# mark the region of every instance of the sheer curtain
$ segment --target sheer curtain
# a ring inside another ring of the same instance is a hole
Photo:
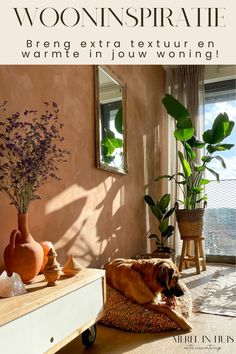
[[[192,118],[196,136],[200,138],[202,134],[204,122],[204,66],[200,65],[185,65],[183,66],[167,67],[167,91],[186,106]],[[177,146],[176,140],[173,135],[173,131],[175,130],[175,120],[170,117],[168,120],[169,126],[169,160],[168,173],[171,174],[178,172],[179,165],[176,150],[181,148],[180,144]],[[179,191],[174,183],[169,183],[169,191],[173,199],[173,202],[177,200]],[[180,239],[178,234],[176,231],[172,246],[176,251],[177,256],[180,252]],[[198,159],[202,158],[198,155]]]

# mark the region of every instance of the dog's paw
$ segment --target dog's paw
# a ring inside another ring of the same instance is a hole
[[[191,331],[193,328],[191,324],[185,319],[181,321],[179,321],[178,325],[179,325],[182,331]]]

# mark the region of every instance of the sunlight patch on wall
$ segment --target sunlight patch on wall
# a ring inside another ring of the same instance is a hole
[[[88,192],[81,187],[80,187],[76,184],[71,185],[71,186],[54,197],[46,204],[45,209],[45,214],[47,215],[51,213],[59,210],[77,200],[86,196],[87,196]]]
[[[67,249],[67,254],[74,254],[82,258],[86,264],[90,264],[91,261],[99,257],[103,253],[107,246],[106,241],[102,238],[107,236],[106,233],[111,234],[112,223],[108,216],[113,217],[124,203],[124,187],[117,186],[118,190],[113,197],[116,178],[110,177],[91,190],[85,190],[77,185],[75,184],[71,186],[50,200],[46,206],[46,213],[49,214],[64,208],[63,216],[66,220],[67,215],[73,215],[72,222],[64,233],[54,244],[57,251],[61,249]],[[103,213],[107,213],[107,229],[106,226],[102,235],[100,217],[104,217]],[[103,208],[109,200],[110,197],[110,206],[108,210]],[[117,230],[122,226],[118,225],[112,236],[116,237]]]
[[[143,153],[144,159],[143,164],[144,180],[144,186],[145,184],[146,191],[147,193],[148,177],[148,173],[147,156],[147,137],[146,135],[147,134],[143,135]]]
[[[114,198],[112,202],[112,216],[114,216],[117,212],[124,204],[124,188],[125,187],[121,186]]]

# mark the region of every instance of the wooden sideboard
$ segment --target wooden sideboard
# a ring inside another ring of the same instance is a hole
[[[92,326],[100,319],[104,307],[105,299],[105,270],[92,269],[86,268],[81,271],[75,276],[69,278],[64,276],[59,279],[56,286],[52,287],[48,287],[43,275],[37,277],[33,283],[26,286],[27,294],[9,298],[0,298],[0,353],[5,354],[33,354],[54,353],[73,339]]]

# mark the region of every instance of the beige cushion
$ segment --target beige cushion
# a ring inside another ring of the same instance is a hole
[[[180,329],[174,321],[164,314],[151,311],[142,306],[132,302],[119,292],[107,285],[107,298],[104,315],[100,321],[103,324],[109,326],[114,327],[133,332],[159,332]],[[176,305],[175,309],[181,313],[186,319],[190,315],[192,308],[192,300],[190,290],[181,282],[179,282],[184,293],[184,295],[178,298],[176,296]]]

